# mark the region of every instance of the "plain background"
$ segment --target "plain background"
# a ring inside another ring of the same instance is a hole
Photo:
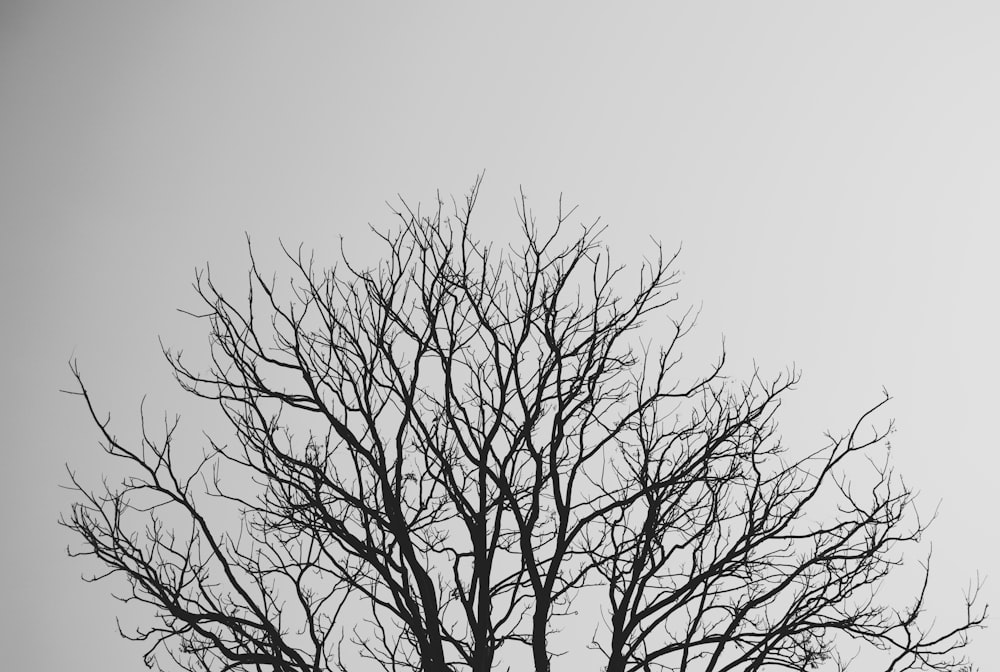
[[[72,384],[67,361],[76,357],[100,405],[113,413],[120,436],[134,439],[141,396],[150,415],[180,410],[195,445],[213,410],[190,402],[173,385],[156,339],[204,355],[204,328],[173,309],[193,306],[193,270],[209,262],[222,284],[239,294],[247,264],[244,233],[250,233],[266,265],[280,273],[278,240],[316,250],[319,260],[334,261],[340,235],[360,258],[373,253],[365,226],[391,224],[386,200],[434,201],[436,191],[460,196],[486,170],[477,226],[482,237],[500,236],[514,223],[514,198],[522,186],[543,225],[562,193],[584,222],[601,216],[616,260],[635,263],[654,237],[671,249],[682,243],[682,299],[703,309],[689,350],[708,363],[725,338],[733,376],[745,376],[755,361],[767,374],[796,363],[805,377],[782,411],[783,431],[791,440],[819,445],[824,429],[842,430],[888,387],[898,428],[892,456],[928,514],[940,509],[933,529],[934,609],[948,619],[977,570],[988,576],[986,599],[995,602],[1000,576],[998,509],[998,223],[1000,219],[1000,12],[995,2],[707,2],[639,4],[505,3],[489,8],[456,3],[235,3],[3,0],[0,4],[0,256],[3,450],[0,647],[9,670],[141,670],[140,647],[119,639],[109,585],[85,585],[78,576],[98,567],[64,557],[72,537],[55,523],[67,506],[65,462],[92,478],[107,469],[79,400],[57,391]],[[1000,631],[981,633],[969,651],[985,671],[1000,665]]]

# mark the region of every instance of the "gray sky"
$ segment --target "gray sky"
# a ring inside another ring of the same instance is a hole
[[[141,395],[152,413],[185,409],[185,426],[196,433],[200,411],[174,389],[156,338],[203,353],[202,329],[173,309],[193,305],[192,272],[207,261],[234,291],[241,291],[248,231],[266,262],[276,258],[278,237],[332,261],[340,235],[364,257],[367,223],[389,224],[388,199],[432,200],[436,190],[460,196],[485,169],[478,231],[485,237],[512,225],[519,184],[544,222],[561,191],[586,221],[601,216],[618,260],[637,260],[653,235],[670,248],[682,243],[683,300],[704,306],[691,353],[709,360],[725,336],[734,376],[746,375],[754,359],[768,373],[798,364],[805,380],[782,410],[785,435],[818,445],[823,429],[841,429],[889,388],[898,429],[892,455],[928,514],[942,503],[934,528],[935,603],[944,619],[960,605],[960,591],[978,570],[991,577],[985,593],[993,604],[1000,588],[1000,539],[996,522],[998,321],[1000,189],[1000,6],[994,2],[662,3],[609,8],[584,3],[510,4],[488,10],[460,4],[232,3],[6,0],[0,4],[0,232],[3,372],[2,531],[0,642],[9,669],[141,669],[138,647],[119,640],[107,586],[83,584],[78,575],[95,566],[63,557],[71,536],[54,523],[68,503],[63,463],[99,474],[95,433],[77,399],[57,393],[72,382],[66,360],[77,357],[99,403],[113,412],[122,437],[134,432]],[[1000,634],[994,630],[969,649],[984,670],[1000,668]]]

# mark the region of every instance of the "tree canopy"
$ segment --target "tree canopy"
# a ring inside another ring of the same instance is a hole
[[[79,390],[102,436],[102,447],[124,468],[124,479],[93,489],[70,474],[81,499],[62,522],[80,536],[73,553],[93,557],[129,587],[121,599],[148,605],[151,618],[126,633],[149,643],[148,664],[190,670],[472,670],[557,668],[561,652],[608,672],[843,669],[853,661],[867,670],[965,670],[959,650],[986,617],[972,588],[956,621],[944,624],[926,612],[928,564],[910,596],[885,602],[887,577],[921,546],[925,525],[915,513],[912,492],[893,472],[885,449],[891,423],[880,420],[887,396],[815,448],[783,446],[775,421],[780,401],[799,379],[795,370],[769,378],[758,371],[740,383],[723,375],[723,356],[698,378],[679,374],[680,346],[694,321],[691,312],[678,309],[676,258],[656,245],[639,265],[615,265],[597,224],[575,227],[563,208],[550,228],[538,227],[522,196],[517,211],[518,241],[505,248],[476,239],[472,219],[479,184],[451,209],[440,202],[429,215],[401,206],[395,228],[373,231],[385,249],[379,265],[361,269],[344,250],[330,268],[299,250],[286,252],[293,277],[280,282],[260,269],[251,249],[247,292],[240,301],[223,295],[205,270],[194,283],[210,336],[210,365],[196,367],[170,348],[163,350],[182,389],[212,402],[228,426],[227,437],[208,435],[202,447],[175,443],[176,420],[131,442],[117,438],[73,365]]]

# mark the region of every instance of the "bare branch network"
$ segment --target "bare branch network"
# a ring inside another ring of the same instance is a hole
[[[870,428],[885,399],[863,414],[847,433],[806,454],[785,449],[776,436],[775,412],[797,373],[739,384],[721,377],[722,360],[701,379],[684,383],[677,372],[679,343],[691,325],[690,315],[673,318],[674,259],[658,249],[636,270],[613,266],[596,225],[567,233],[569,213],[561,212],[551,234],[541,232],[521,197],[519,245],[498,250],[473,238],[470,222],[479,184],[448,217],[440,204],[429,217],[402,207],[398,229],[378,233],[386,253],[377,268],[360,270],[343,253],[336,269],[317,268],[311,257],[289,253],[295,274],[287,289],[264,276],[251,254],[247,300],[235,303],[218,292],[206,271],[195,282],[211,337],[211,366],[197,371],[168,349],[164,351],[183,389],[216,403],[232,432],[228,444],[210,438],[201,453],[173,444],[176,421],[155,437],[145,430],[136,447],[117,438],[72,366],[107,453],[126,466],[126,479],[94,490],[71,478],[82,499],[62,522],[83,541],[73,554],[95,556],[109,574],[127,578],[125,601],[148,605],[154,617],[128,635],[148,642],[147,664],[187,670],[351,671],[532,669],[547,672],[560,653],[589,648],[595,671],[846,670],[853,660],[865,670],[968,670],[959,650],[985,617],[973,587],[956,622],[943,626],[925,613],[926,577],[902,606],[882,603],[886,578],[925,531],[912,509],[912,494],[881,458],[889,429]],[[662,345],[650,348],[637,335],[653,326]],[[638,276],[634,290],[620,296],[626,275]]]

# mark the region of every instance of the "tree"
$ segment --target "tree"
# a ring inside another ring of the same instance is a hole
[[[986,616],[970,590],[961,619],[942,629],[926,623],[927,565],[918,591],[902,608],[881,603],[886,581],[927,527],[915,516],[912,493],[880,458],[891,426],[867,429],[888,396],[818,450],[787,450],[776,435],[775,411],[799,377],[795,371],[738,384],[722,376],[722,358],[701,378],[686,380],[679,372],[679,343],[693,322],[690,313],[672,317],[677,273],[660,247],[637,269],[634,289],[622,294],[627,269],[612,265],[596,225],[585,226],[564,245],[570,212],[561,211],[551,234],[540,232],[522,197],[519,203],[520,246],[498,249],[473,238],[470,223],[479,183],[449,217],[441,203],[429,217],[402,206],[397,229],[376,233],[385,247],[385,258],[375,269],[359,269],[342,250],[339,267],[322,269],[300,251],[286,252],[295,274],[286,288],[262,274],[251,250],[247,301],[231,302],[202,271],[194,283],[210,330],[211,364],[202,372],[168,349],[163,350],[183,390],[216,403],[231,432],[230,444],[210,436],[194,463],[191,449],[174,446],[176,419],[155,439],[145,428],[135,448],[117,438],[89,395],[75,364],[71,368],[108,453],[126,466],[122,483],[93,491],[70,475],[82,498],[63,522],[83,539],[75,554],[93,556],[129,585],[123,600],[151,606],[156,618],[127,635],[150,642],[146,663],[192,670],[489,670],[502,664],[545,672],[558,651],[560,627],[575,628],[571,646],[593,648],[594,669],[714,671],[843,669],[856,652],[873,650],[865,670],[962,670],[959,650]]]

